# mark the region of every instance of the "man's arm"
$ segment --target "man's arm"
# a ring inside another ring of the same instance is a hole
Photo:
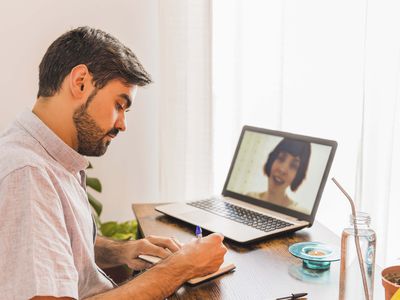
[[[216,271],[222,263],[227,250],[222,243],[223,237],[218,234],[212,234],[202,239],[192,241],[184,245],[181,249],[147,271],[129,282],[119,287],[98,295],[86,299],[89,300],[99,300],[118,299],[122,300],[135,299],[149,300],[160,299],[164,299],[170,295],[185,282],[192,278],[209,274]],[[44,300],[57,299],[68,300],[72,298],[34,297],[35,300]]]
[[[102,294],[100,294],[86,299],[89,300],[98,300],[119,299],[123,300],[128,299],[141,299],[145,300],[149,299],[164,299],[170,295],[187,280],[188,272],[181,265],[171,265],[170,263],[166,263],[155,266],[141,275],[126,284]]]
[[[118,241],[97,235],[95,246],[95,260],[97,265],[101,268],[108,268],[125,264],[135,270],[141,270],[150,266],[149,264],[138,258],[139,255],[144,254],[156,256],[163,258],[167,257],[180,249],[181,245],[176,241],[171,238],[152,236],[143,239],[132,241]]]
[[[192,278],[209,274],[218,270],[224,260],[224,256],[227,250],[222,243],[223,237],[218,234],[212,234],[200,240],[194,240],[182,246],[180,250],[174,253],[141,275],[120,287],[98,295],[88,298],[88,300],[119,299],[123,300],[128,299],[139,298],[144,300],[151,299],[164,299],[170,295],[185,282]]]
[[[173,267],[166,264],[160,264],[147,271],[124,285],[101,294],[96,295],[85,299],[88,300],[112,300],[117,299],[121,300],[136,299],[147,300],[164,299],[171,294],[180,286],[184,283],[187,276],[182,276],[182,271],[186,271],[180,266]],[[72,298],[64,297],[60,298],[43,296],[44,297],[35,297],[31,300],[75,300]]]
[[[122,242],[112,240],[98,235],[96,238],[95,247],[95,260],[97,265],[102,269],[116,266],[124,264],[120,260],[121,250],[120,252],[120,247],[122,244]]]
[[[117,299],[121,300],[136,299],[147,300],[164,299],[171,294],[181,285],[186,281],[180,272],[182,271],[182,267],[178,266],[172,267],[167,264],[160,264],[147,271],[124,285],[101,294],[96,295],[85,299],[88,300],[112,300]],[[64,298],[49,297],[43,296],[45,297],[35,297],[31,300],[73,300],[73,298]],[[180,274],[179,276],[175,276],[172,274]]]

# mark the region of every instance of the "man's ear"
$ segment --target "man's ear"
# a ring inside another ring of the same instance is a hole
[[[81,98],[86,94],[91,82],[92,78],[86,65],[82,64],[76,66],[71,70],[69,78],[69,87],[72,94],[75,98]]]

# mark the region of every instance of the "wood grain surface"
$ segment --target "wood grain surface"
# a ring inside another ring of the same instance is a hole
[[[244,246],[228,240],[224,242],[228,249],[225,261],[236,265],[236,271],[224,275],[207,282],[194,286],[184,285],[173,294],[169,299],[261,299],[267,300],[285,296],[295,293],[308,292],[308,299],[338,299],[339,285],[339,270],[340,262],[333,262],[329,270],[321,272],[310,270],[306,277],[302,271],[302,261],[289,253],[288,248],[293,243],[308,241],[316,241],[339,246],[341,241],[334,233],[319,223],[315,223],[312,227],[293,233]],[[166,216],[154,210],[155,204],[133,204],[132,207],[138,221],[140,236],[156,235],[173,237],[184,243],[194,238],[195,227],[191,225]],[[380,268],[376,268],[375,291],[376,299],[383,299],[384,292],[380,282]]]

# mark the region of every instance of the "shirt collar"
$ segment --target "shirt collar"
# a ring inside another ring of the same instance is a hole
[[[17,119],[17,121],[32,137],[38,141],[41,145],[49,154],[52,157],[62,165],[70,172],[74,174],[87,168],[89,164],[88,160],[73,149],[64,142],[31,111],[27,110],[20,115]]]

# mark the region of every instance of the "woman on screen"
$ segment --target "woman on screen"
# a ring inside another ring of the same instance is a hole
[[[268,178],[268,190],[261,192],[252,192],[248,194],[248,196],[269,202],[278,205],[290,208],[292,208],[297,204],[287,195],[286,191],[289,186],[292,191],[296,191],[306,177],[311,151],[311,146],[309,142],[300,141],[284,138],[269,155],[267,160],[263,167],[263,172]]]

